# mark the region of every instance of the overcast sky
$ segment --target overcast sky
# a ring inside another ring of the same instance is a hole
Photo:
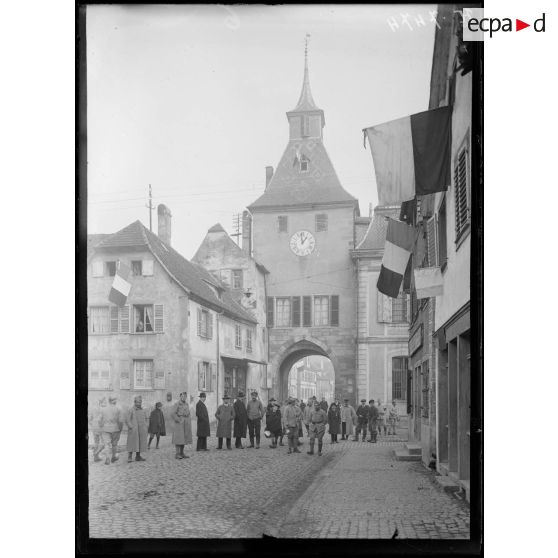
[[[231,233],[233,214],[240,212],[264,191],[266,165],[276,166],[288,140],[287,111],[295,107],[302,87],[305,33],[310,33],[309,54],[310,81],[314,100],[325,112],[324,143],[344,188],[359,199],[361,214],[368,214],[369,203],[377,204],[377,197],[371,153],[363,148],[362,128],[427,109],[435,22],[430,21],[434,5],[350,6],[130,6],[87,7],[88,179],[88,233],[112,233],[139,219],[148,227],[147,188],[152,184],[154,204],[165,203],[173,212],[172,246],[191,259],[209,227],[219,222]],[[153,211],[153,231],[157,231],[157,211]]]

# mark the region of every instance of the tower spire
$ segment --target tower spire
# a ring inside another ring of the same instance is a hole
[[[304,64],[304,73],[302,90],[296,108],[291,112],[296,112],[314,110],[319,110],[313,99],[310,87],[308,65],[308,39],[310,38],[310,34],[306,34],[305,39]]]

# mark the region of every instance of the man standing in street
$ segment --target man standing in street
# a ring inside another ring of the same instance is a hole
[[[109,405],[101,407],[101,413],[99,419],[99,427],[101,434],[101,444],[103,444],[101,451],[105,450],[105,465],[118,461],[117,450],[118,443],[123,426],[123,422],[120,409],[116,405],[117,397],[109,397]]]
[[[322,398],[320,404],[319,404],[321,409],[323,409],[327,414],[328,408],[328,404],[325,398],[325,397],[322,396]]]
[[[89,428],[93,434],[94,447],[93,450],[94,461],[97,462],[101,461],[99,454],[103,448],[101,430],[99,424],[102,410],[106,405],[106,397],[101,397],[97,404],[89,414],[88,420],[89,424]]]
[[[353,433],[353,427],[356,420],[356,413],[353,407],[349,403],[349,399],[345,397],[343,405],[341,408],[341,426],[342,440],[349,439],[349,435]]]
[[[135,461],[145,461],[145,458],[141,457],[141,452],[147,451],[148,417],[146,410],[142,408],[142,397],[138,395],[134,399],[134,407],[126,414],[126,423],[128,428],[127,439],[128,463],[132,463],[132,455],[135,451],[136,454]]]
[[[210,425],[207,408],[205,404],[206,396],[205,392],[201,392],[199,395],[199,400],[196,406],[197,428],[197,444],[196,451],[208,451],[207,446],[207,439],[210,435]]]
[[[389,415],[388,418],[388,435],[396,435],[396,424],[399,420],[399,418],[396,403],[395,401],[392,401],[392,406],[388,410]]]
[[[192,443],[192,434],[190,412],[189,406],[187,402],[187,392],[181,392],[179,401],[174,406],[171,416],[174,423],[174,429],[172,438],[172,442],[175,446],[176,450],[175,458],[180,459],[189,458],[184,453],[184,445]]]
[[[369,427],[371,438],[369,442],[373,443],[377,443],[378,427],[377,423],[378,421],[378,408],[374,404],[374,400],[369,400]]]
[[[234,423],[234,430],[233,434],[235,438],[235,448],[238,449],[246,449],[242,444],[242,438],[246,438],[247,425],[248,421],[248,417],[245,402],[245,393],[239,390],[237,397],[233,406],[235,414]]]
[[[217,427],[218,449],[219,450],[223,449],[223,438],[226,438],[227,450],[231,450],[231,436],[232,426],[235,416],[235,412],[233,407],[230,403],[230,397],[226,394],[223,398],[223,404],[218,407],[215,416],[217,420]]]
[[[288,454],[295,453],[301,453],[298,447],[298,438],[299,418],[300,410],[294,406],[295,402],[293,398],[289,398],[283,417],[285,427],[288,439],[288,443],[289,447]]]
[[[310,416],[313,410],[314,406],[311,399],[310,400],[309,398],[308,403],[305,407],[303,414],[303,422],[305,426],[307,434],[307,436],[310,436],[309,429],[310,420]]]
[[[246,407],[248,422],[248,427],[250,442],[249,448],[254,448],[254,436],[256,440],[256,449],[260,449],[260,442],[261,420],[265,415],[265,411],[261,402],[258,398],[258,394],[255,391],[251,393],[251,398]]]
[[[367,426],[369,418],[369,408],[366,404],[366,400],[363,398],[359,406],[356,411],[357,419],[357,423],[354,441],[358,441],[361,430],[363,433],[362,441],[366,441],[366,434]]]
[[[313,456],[314,450],[315,438],[318,438],[318,455],[321,456],[322,452],[323,437],[325,433],[325,427],[327,423],[327,413],[317,401],[310,416],[310,450],[306,453]]]

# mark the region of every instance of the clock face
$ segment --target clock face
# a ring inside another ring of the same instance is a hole
[[[315,247],[315,238],[309,231],[301,230],[293,234],[290,240],[290,247],[293,253],[299,256],[304,256],[308,255],[312,253]]]

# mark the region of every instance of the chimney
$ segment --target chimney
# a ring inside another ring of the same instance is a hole
[[[273,176],[274,172],[273,166],[266,166],[266,190]]]
[[[158,217],[158,237],[164,242],[169,245],[171,245],[171,221],[172,217],[170,209],[164,204],[159,204],[157,209]]]
[[[244,210],[242,216],[242,249],[247,256],[251,256],[252,252],[252,217],[250,213],[246,210]]]

